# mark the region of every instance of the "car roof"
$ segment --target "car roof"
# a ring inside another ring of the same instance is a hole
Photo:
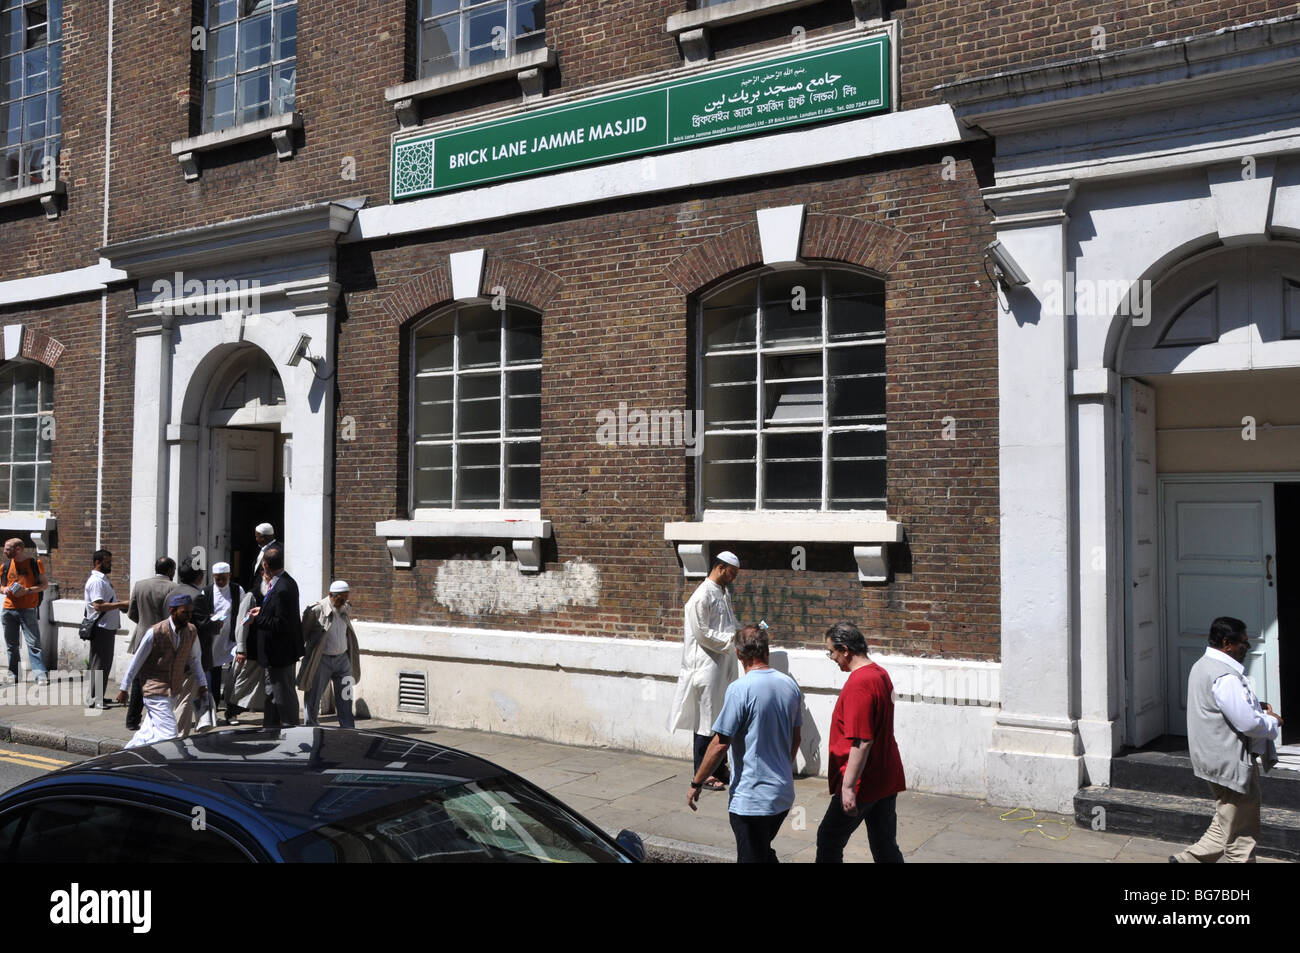
[[[415,797],[420,789],[458,786],[468,782],[512,774],[502,768],[476,756],[441,745],[383,732],[303,726],[278,730],[242,729],[213,731],[108,754],[62,768],[9,793],[8,797],[34,789],[104,784],[121,789],[137,788],[189,802],[225,806],[232,815],[247,814],[274,828],[282,840],[327,824],[336,819],[367,813]]]

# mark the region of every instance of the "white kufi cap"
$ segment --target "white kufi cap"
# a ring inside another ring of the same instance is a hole
[[[723,562],[736,568],[740,568],[740,564],[738,559],[735,554],[729,551],[721,551],[716,557],[716,562]]]
[[[337,594],[351,591],[347,581],[337,580],[332,582],[329,588],[330,594]]]

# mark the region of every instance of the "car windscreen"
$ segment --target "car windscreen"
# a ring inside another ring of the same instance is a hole
[[[511,777],[498,776],[422,791],[412,797],[366,813],[334,820],[280,846],[286,860],[306,862],[493,862],[562,863],[623,862],[627,859],[611,844],[553,800]]]

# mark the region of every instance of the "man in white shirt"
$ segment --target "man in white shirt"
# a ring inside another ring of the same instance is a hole
[[[738,626],[727,589],[739,575],[739,560],[732,552],[725,551],[718,554],[709,576],[696,590],[685,606],[685,627],[681,668],[668,724],[669,730],[690,729],[694,735],[694,765],[697,773],[709,745],[713,724],[722,709],[727,688],[738,676],[737,662],[733,654],[735,634]],[[707,777],[702,786],[710,790],[724,790],[729,779],[726,765],[722,764],[716,776]]]
[[[123,679],[117,700],[120,704],[126,701],[130,685],[138,675],[142,681],[145,706],[145,722],[125,747],[130,748],[178,737],[178,729],[175,710],[181,696],[187,673],[196,677],[200,698],[207,692],[207,674],[203,669],[197,631],[190,622],[193,600],[187,593],[175,593],[168,598],[169,617],[147,631],[142,639]]]
[[[251,584],[251,588],[255,591],[260,599],[265,597],[266,592],[262,569],[266,551],[271,548],[283,548],[275,538],[275,530],[272,524],[262,523],[255,528],[254,534],[255,540],[260,548],[254,564]]]
[[[208,669],[209,683],[214,707],[220,703],[225,670],[233,661],[237,612],[243,593],[239,585],[231,579],[231,566],[225,562],[217,562],[212,566],[213,582],[203,589],[203,599],[208,612],[207,635],[210,640],[211,665]]]
[[[117,630],[120,624],[120,611],[129,608],[126,600],[117,600],[115,591],[108,578],[112,569],[112,553],[107,550],[98,550],[92,556],[93,569],[84,586],[85,605],[84,618],[97,618],[89,646],[88,676],[90,680],[87,708],[106,708],[105,692],[112,663]]]
[[[1168,859],[1177,863],[1215,863],[1221,856],[1229,862],[1254,862],[1255,845],[1260,832],[1260,789],[1256,757],[1263,757],[1265,771],[1277,761],[1273,745],[1283,720],[1258,701],[1242,667],[1250,646],[1245,624],[1239,619],[1221,616],[1212,623],[1208,639],[1210,646],[1189,672],[1187,715],[1189,751],[1195,775],[1207,781],[1216,800],[1216,812],[1206,833],[1195,845]]]

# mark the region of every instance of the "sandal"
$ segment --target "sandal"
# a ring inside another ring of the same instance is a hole
[[[712,791],[725,791],[727,787],[725,783],[716,778],[711,776],[703,784],[703,788]]]

